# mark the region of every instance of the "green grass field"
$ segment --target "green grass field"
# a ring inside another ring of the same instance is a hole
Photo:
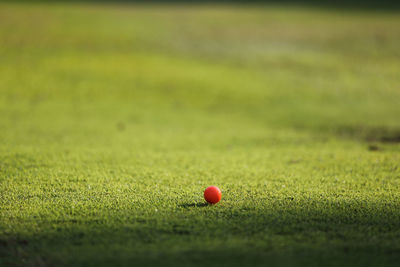
[[[399,266],[400,255],[400,17],[398,12],[319,9],[271,6],[228,6],[44,4],[22,4],[2,3],[0,7],[0,266],[7,266],[298,266]],[[219,185],[223,194],[221,202],[214,206],[205,205],[202,192],[209,185]]]

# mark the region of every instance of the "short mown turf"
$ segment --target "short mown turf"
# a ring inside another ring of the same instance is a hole
[[[399,266],[400,255],[400,15],[396,12],[355,11],[261,6],[229,6],[50,4],[4,4],[0,5],[0,265],[7,266],[275,266]],[[202,193],[211,184],[222,189],[222,202],[212,206],[205,204]]]

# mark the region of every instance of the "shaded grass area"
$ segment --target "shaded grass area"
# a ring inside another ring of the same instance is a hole
[[[0,263],[4,265],[31,266],[185,265],[237,266],[246,265],[321,266],[396,266],[400,259],[400,174],[399,169],[400,59],[400,20],[397,13],[325,10],[281,7],[197,6],[168,6],[63,4],[44,5],[2,3],[0,9]],[[217,185],[223,190],[223,200],[213,207],[203,203],[202,192],[208,185]]]
[[[347,266],[358,265],[374,266],[379,265],[396,265],[399,259],[398,238],[400,234],[398,227],[398,202],[388,201],[380,203],[372,203],[362,199],[335,200],[324,195],[314,199],[298,195],[294,198],[266,197],[263,191],[263,198],[268,204],[249,201],[241,205],[229,203],[214,207],[177,207],[166,210],[160,209],[157,213],[150,211],[145,218],[138,218],[133,215],[138,211],[133,209],[115,211],[103,210],[108,216],[101,219],[97,216],[83,216],[78,213],[70,219],[42,221],[44,225],[63,225],[51,228],[34,235],[27,234],[23,239],[2,240],[3,249],[18,263],[46,263],[76,265],[105,265],[117,262],[122,265],[141,264],[173,264],[179,262],[196,266],[204,264],[218,265],[269,264],[280,264],[285,265],[302,264],[316,266],[323,264],[330,266],[343,265]],[[253,193],[251,197],[261,197]]]

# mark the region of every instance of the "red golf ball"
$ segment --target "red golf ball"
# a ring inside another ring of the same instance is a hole
[[[221,192],[219,188],[215,186],[211,186],[207,188],[206,188],[204,192],[204,197],[207,202],[211,204],[215,204],[219,202],[221,200],[221,196],[222,196]]]

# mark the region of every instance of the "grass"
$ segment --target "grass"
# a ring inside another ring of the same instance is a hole
[[[400,259],[400,74],[400,18],[397,12],[352,11],[270,6],[231,6],[44,4],[23,4],[1,3],[0,9],[0,266],[29,266],[187,265],[196,266],[397,266]],[[223,191],[223,200],[215,206],[205,205],[201,193],[208,185],[218,185]]]

